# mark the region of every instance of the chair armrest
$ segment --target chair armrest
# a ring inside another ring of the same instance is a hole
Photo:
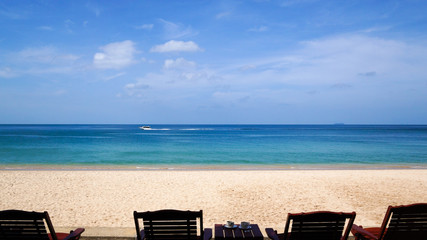
[[[70,231],[70,234],[63,240],[75,240],[80,238],[80,235],[86,230],[83,228],[78,228],[73,231]]]
[[[270,228],[266,228],[265,230],[269,238],[273,240],[279,240],[279,238],[277,234],[277,231],[273,230],[275,229]]]
[[[212,229],[210,228],[205,228],[204,231],[204,240],[208,240],[212,238]]]
[[[361,235],[363,239],[371,239],[376,240],[379,238],[370,232],[366,230],[361,226],[360,226],[353,224],[352,227],[351,232],[355,237],[355,239],[360,239],[360,237]]]
[[[141,239],[137,239],[139,240],[141,240],[145,239],[145,232],[143,228],[140,232]]]

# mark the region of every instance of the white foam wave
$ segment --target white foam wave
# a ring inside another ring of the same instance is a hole
[[[185,129],[181,129],[179,130],[186,131],[206,131],[215,130],[212,128],[187,128]]]

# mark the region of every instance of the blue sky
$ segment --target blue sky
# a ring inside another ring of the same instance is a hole
[[[2,0],[0,4],[0,123],[139,123],[144,124],[177,123],[202,123],[327,124],[331,123],[368,124],[427,124],[427,1],[372,1],[285,0],[151,1],[74,1]]]

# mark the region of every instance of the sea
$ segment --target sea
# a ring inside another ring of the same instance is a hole
[[[151,125],[151,130],[141,130],[139,125],[128,124],[124,125],[115,124],[111,125],[99,124],[79,125],[0,125],[0,170],[31,169],[121,169],[132,170],[233,169],[247,170],[268,169],[360,169],[427,168],[427,125],[351,125],[343,124],[319,125]]]

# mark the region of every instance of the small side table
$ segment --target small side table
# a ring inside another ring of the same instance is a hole
[[[244,230],[239,228],[239,223],[236,228],[227,228],[222,224],[215,224],[215,240],[225,240],[242,239],[246,239],[263,240],[264,238],[257,224],[250,224],[251,228]]]

